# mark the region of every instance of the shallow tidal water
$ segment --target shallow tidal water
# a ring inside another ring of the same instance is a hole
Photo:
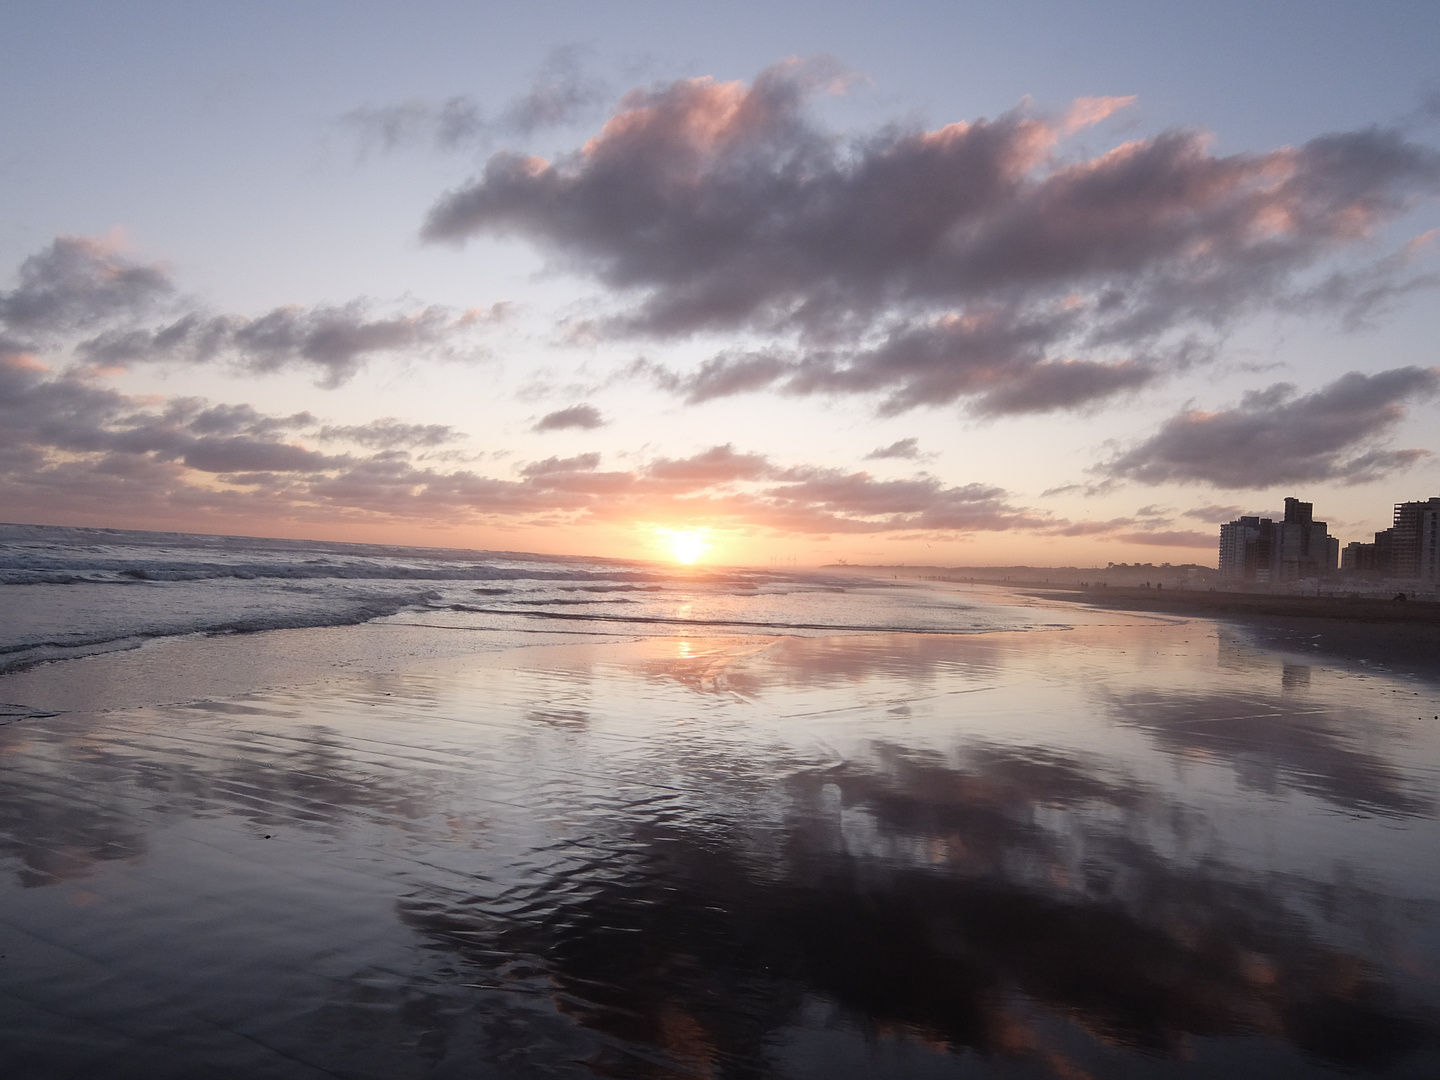
[[[385,624],[173,641],[0,678],[0,875],[0,1074],[21,1077],[1261,1077],[1440,1076],[1440,684],[1271,649],[1221,623],[1065,610],[1027,630],[997,633],[505,638],[479,652],[464,630]],[[384,639],[389,663],[327,665]]]

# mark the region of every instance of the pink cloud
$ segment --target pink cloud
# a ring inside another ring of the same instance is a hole
[[[1081,97],[1076,99],[1069,110],[1065,113],[1058,126],[1060,134],[1067,136],[1085,128],[1099,123],[1120,110],[1133,106],[1138,99],[1136,95],[1122,96]]]
[[[610,294],[620,314],[585,325],[584,335],[677,340],[704,333],[744,334],[743,342],[687,371],[657,370],[658,382],[693,403],[747,391],[876,395],[887,412],[964,401],[991,415],[1089,407],[1209,358],[1233,320],[1264,310],[1367,311],[1425,282],[1408,275],[1403,259],[1370,259],[1361,245],[1379,226],[1440,191],[1440,155],[1396,132],[1377,128],[1323,135],[1300,146],[1219,156],[1205,133],[1171,129],[1075,162],[1054,155],[1056,140],[1131,105],[1133,97],[1082,98],[1057,119],[1025,105],[994,118],[957,121],[926,131],[901,123],[849,138],[818,123],[806,104],[825,81],[790,61],[762,72],[750,85],[695,77],[635,91],[582,149],[540,164],[516,154],[494,154],[477,177],[435,201],[423,228],[427,240],[456,242],[493,234],[525,239]],[[1361,273],[1333,276],[1320,299],[1307,274],[1337,258],[1364,264]]]

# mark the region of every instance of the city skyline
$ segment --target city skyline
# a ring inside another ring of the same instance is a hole
[[[1433,6],[1228,5],[1160,19],[1138,4],[907,7],[831,20],[804,4],[748,33],[748,8],[680,17],[640,4],[614,19],[561,3],[523,14],[441,3],[201,11],[144,2],[109,11],[68,3],[3,15],[8,196],[10,222],[0,240],[0,520],[739,563],[1103,564],[1213,561],[1217,527],[1242,517],[1279,518],[1282,497],[1302,488],[1344,543],[1385,529],[1390,506],[1440,490],[1436,238],[1440,236],[1440,98],[1423,47],[1440,25]]]

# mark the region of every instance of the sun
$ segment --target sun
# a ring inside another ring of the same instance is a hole
[[[709,539],[709,529],[687,528],[680,529],[660,528],[656,530],[661,540],[669,549],[674,560],[687,565],[695,563],[711,546]]]

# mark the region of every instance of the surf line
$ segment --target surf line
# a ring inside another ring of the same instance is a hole
[[[656,616],[631,616],[558,612],[522,611],[480,608],[463,605],[452,605],[451,610],[461,612],[557,620],[630,624],[651,624],[685,626],[724,626],[774,630],[797,629],[825,631],[853,631],[874,633],[927,634],[959,636],[998,632],[994,629],[970,629],[922,628],[870,625],[791,623],[712,619],[685,619]]]

